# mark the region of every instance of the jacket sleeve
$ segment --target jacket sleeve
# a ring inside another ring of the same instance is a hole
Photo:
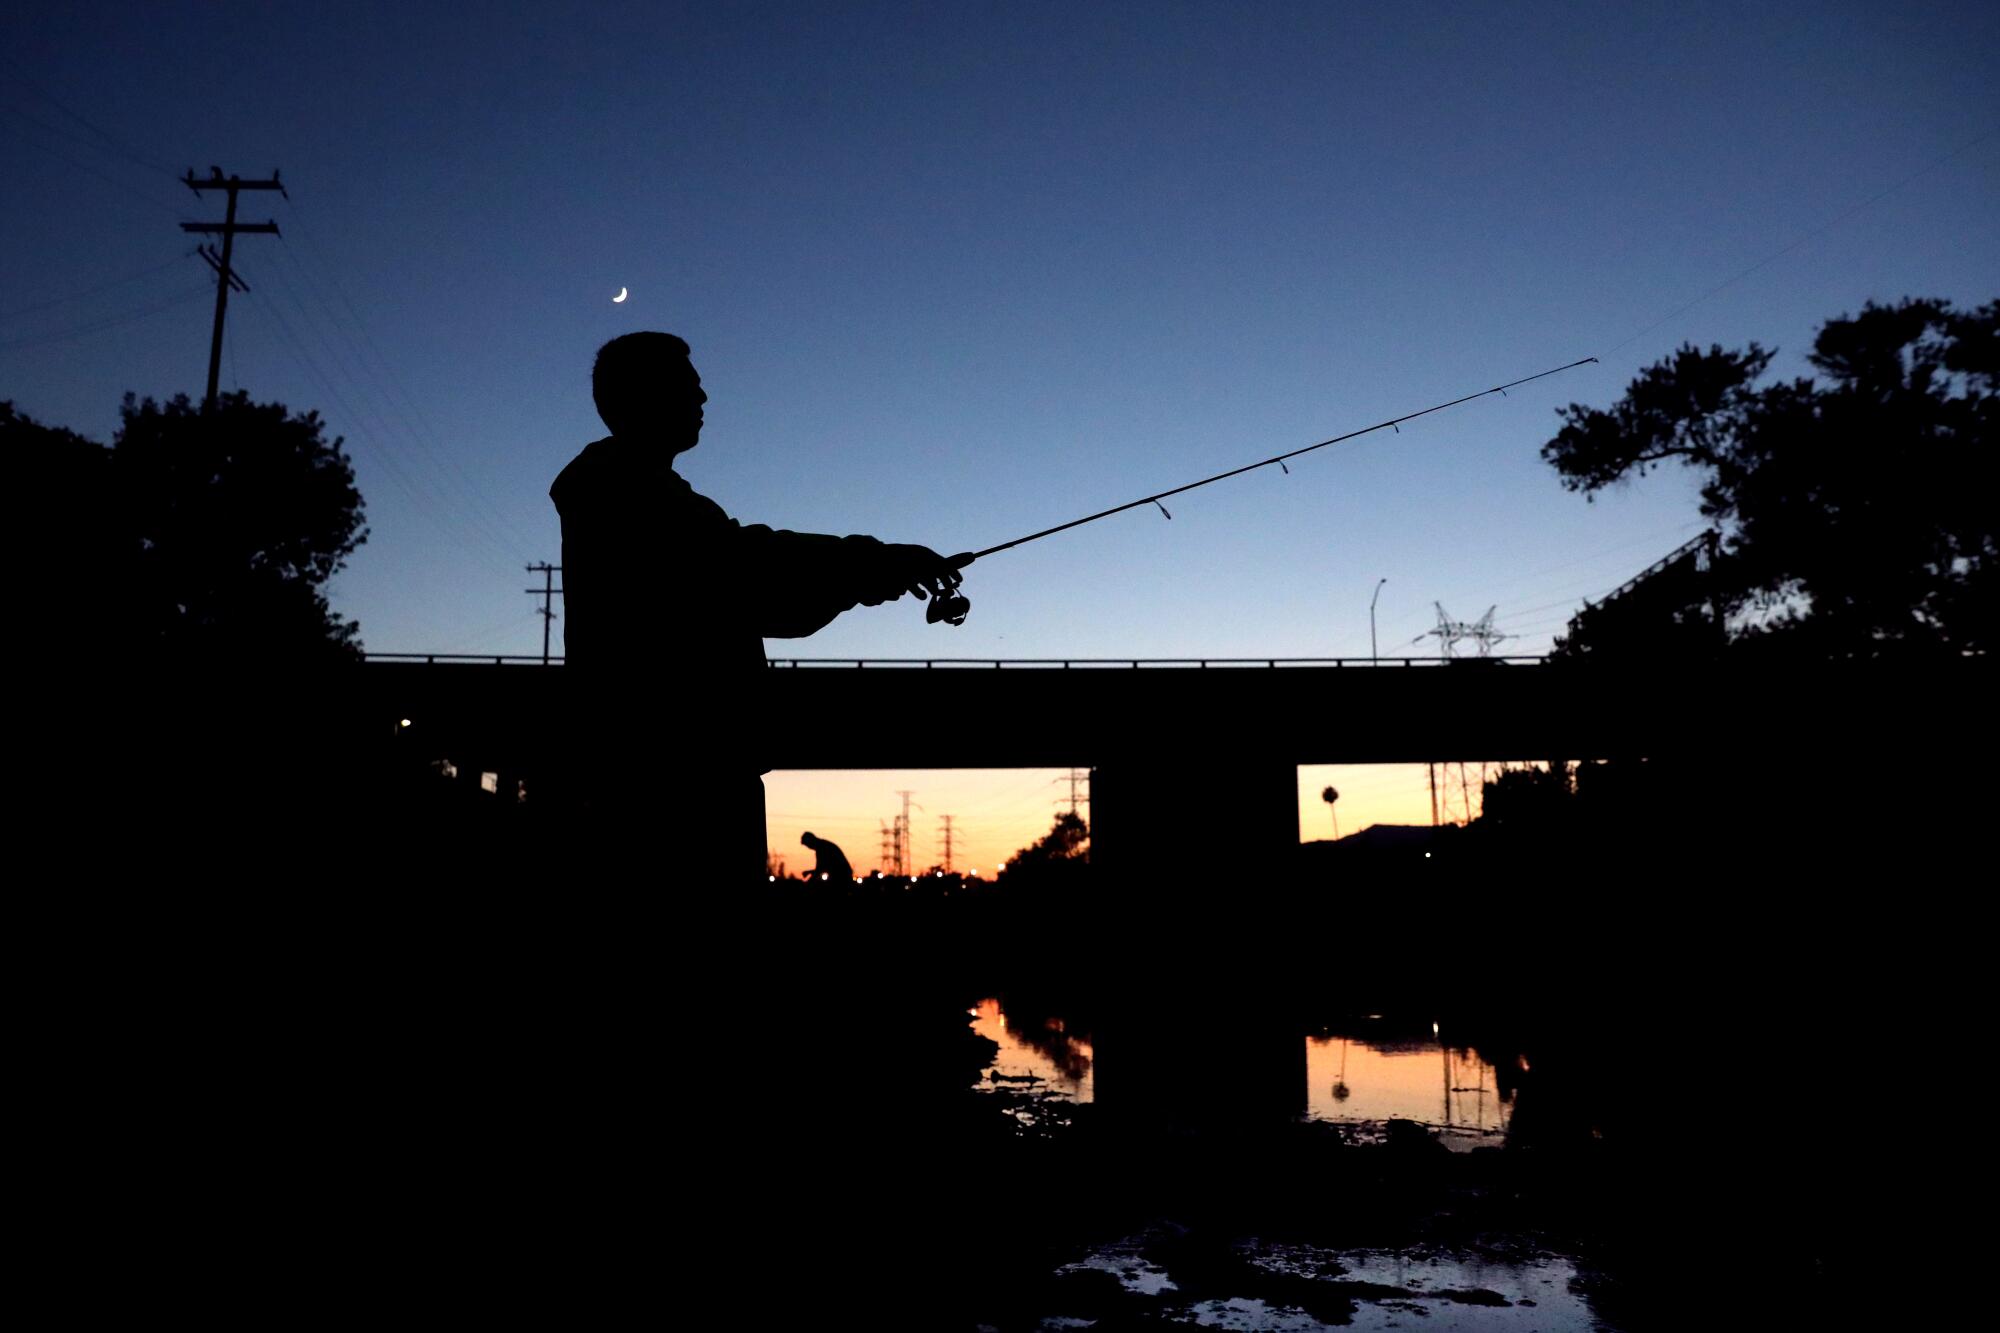
[[[809,636],[868,597],[879,599],[896,590],[883,588],[883,544],[873,537],[824,535],[772,529],[766,526],[735,524],[736,573],[750,584],[744,591],[754,609],[755,630],[761,637],[794,638]]]

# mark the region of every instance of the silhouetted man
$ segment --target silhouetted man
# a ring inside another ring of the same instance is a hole
[[[850,883],[854,877],[852,867],[841,848],[835,843],[818,837],[810,831],[805,831],[801,838],[801,844],[816,852],[815,879],[833,883]]]
[[[697,444],[707,400],[685,342],[669,333],[643,332],[618,337],[600,348],[593,370],[593,397],[611,436],[589,444],[559,475],[549,492],[562,518],[566,672],[584,736],[575,754],[585,801],[604,838],[626,851],[639,839],[676,867],[690,887],[761,881],[765,872],[762,713],[757,687],[766,668],[762,638],[808,636],[856,604],[877,605],[911,591],[922,597],[955,587],[960,578],[949,560],[924,546],[886,544],[872,537],[807,534],[738,523],[674,472],[673,460]]]

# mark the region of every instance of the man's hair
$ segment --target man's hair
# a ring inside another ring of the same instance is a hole
[[[609,424],[623,415],[635,396],[643,396],[649,387],[652,369],[663,359],[690,357],[691,349],[686,341],[670,333],[645,331],[618,336],[603,345],[596,356],[592,372],[593,398],[600,416]]]

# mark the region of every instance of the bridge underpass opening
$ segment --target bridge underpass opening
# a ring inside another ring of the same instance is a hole
[[[772,862],[770,873],[794,879],[815,869],[816,853],[800,841],[806,832],[839,845],[857,877],[893,872],[897,852],[896,831],[907,810],[907,826],[900,849],[904,866],[918,876],[944,871],[991,880],[1007,860],[1049,835],[1058,817],[1075,806],[1080,817],[1089,822],[1090,771],[1085,768],[1002,768],[994,769],[935,769],[777,770],[764,775],[767,843]]]
[[[1456,759],[1425,764],[1301,765],[1297,768],[1298,814],[1301,844],[1355,835],[1372,826],[1422,826],[1466,823],[1479,817],[1484,783],[1511,769],[1530,768],[1547,771],[1547,762],[1532,763]],[[1324,794],[1331,788],[1338,798],[1328,803]]]

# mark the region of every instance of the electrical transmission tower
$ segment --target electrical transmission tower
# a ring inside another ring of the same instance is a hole
[[[552,597],[562,595],[564,589],[553,587],[553,575],[562,571],[562,567],[543,562],[526,566],[527,572],[544,572],[545,582],[543,589],[525,589],[528,595],[542,598],[542,606],[537,610],[544,620],[542,664],[547,666],[550,661],[550,634],[552,623],[556,616],[552,608]]]
[[[913,806],[910,790],[899,790],[897,794],[902,798],[902,813],[896,817],[892,834],[895,868],[894,873],[897,877],[910,878],[913,855],[913,844],[911,835],[910,812]],[[918,803],[914,808],[921,810],[922,806]]]
[[[1483,793],[1490,767],[1485,761],[1478,764],[1475,778],[1473,771],[1464,761],[1434,761],[1427,764],[1433,824],[1469,824],[1483,814]]]
[[[1476,621],[1454,621],[1440,604],[1433,602],[1438,616],[1437,626],[1414,639],[1412,644],[1419,643],[1428,638],[1438,638],[1443,658],[1457,657],[1455,649],[1459,643],[1469,641],[1477,645],[1477,657],[1489,656],[1493,645],[1513,636],[1497,630],[1493,624],[1497,603]]]
[[[943,843],[941,869],[948,875],[953,872],[954,816],[947,814],[941,817],[941,838]]]
[[[1476,775],[1463,760],[1442,765],[1442,816],[1445,823],[1469,824],[1479,816],[1487,770],[1484,763],[1477,766]]]
[[[1087,808],[1090,803],[1088,770],[1072,767],[1065,778],[1058,778],[1058,782],[1066,781],[1069,786],[1069,794],[1067,798],[1068,814],[1077,815],[1079,804]],[[1064,798],[1058,798],[1056,803],[1059,807],[1064,804]],[[1084,793],[1079,797],[1079,787]]]
[[[219,234],[222,239],[219,254],[204,244],[199,253],[217,273],[217,293],[204,407],[212,411],[217,397],[227,301],[231,288],[245,292],[250,289],[233,273],[233,240],[237,234],[281,234],[274,220],[261,224],[237,223],[238,192],[245,190],[276,190],[288,199],[275,168],[270,179],[247,181],[233,175],[225,178],[219,167],[211,166],[211,177],[201,181],[190,168],[183,182],[198,195],[207,190],[225,190],[227,197],[225,220],[220,223],[182,222],[180,227],[186,232],[209,235]]]

